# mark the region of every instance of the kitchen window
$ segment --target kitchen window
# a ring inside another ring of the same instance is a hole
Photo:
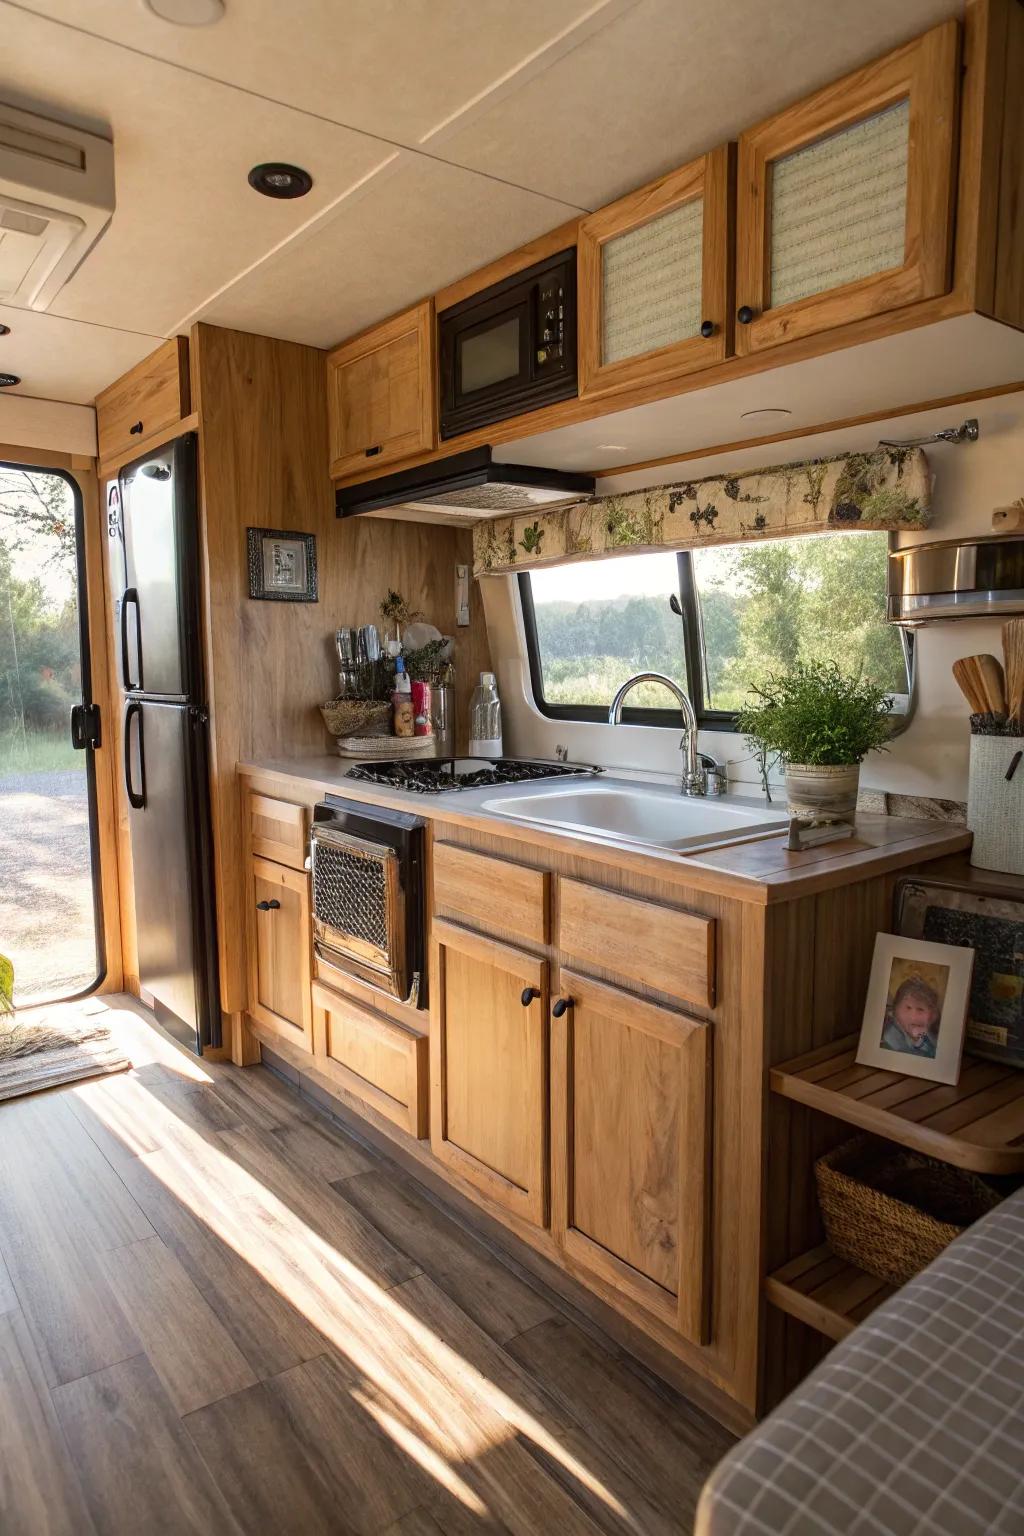
[[[534,699],[542,713],[559,719],[605,720],[615,691],[628,677],[641,670],[663,671],[686,688],[703,729],[734,730],[735,715],[761,677],[811,659],[833,659],[891,687],[896,715],[909,715],[912,690],[912,639],[885,621],[887,533],[872,532],[836,532],[683,551],[628,555],[525,572],[519,579]],[[675,726],[679,711],[659,685],[641,685],[631,695],[623,717],[632,723]]]

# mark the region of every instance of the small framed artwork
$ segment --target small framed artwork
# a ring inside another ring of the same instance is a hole
[[[283,530],[249,527],[247,531],[249,594],[252,599],[298,602],[316,602],[318,598],[316,544],[314,535]]]
[[[972,1053],[1024,1069],[1024,895],[1008,886],[1002,889],[996,881],[984,889],[948,882],[907,877],[897,884],[895,896],[895,926],[901,934],[973,949],[975,954],[965,1042]]]
[[[863,1022],[856,1059],[860,1064],[953,1085],[959,1077],[974,958],[974,949],[889,934],[877,934]]]

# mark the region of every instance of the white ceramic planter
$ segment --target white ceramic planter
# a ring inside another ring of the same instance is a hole
[[[860,765],[824,766],[787,764],[785,771],[788,809],[792,816],[802,821],[824,823],[854,820],[858,796]]]

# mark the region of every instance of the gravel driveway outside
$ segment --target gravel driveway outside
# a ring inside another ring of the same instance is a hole
[[[15,1001],[21,1006],[32,1000],[64,997],[88,986],[97,973],[86,778],[84,762],[81,768],[0,776],[0,951],[15,962]]]

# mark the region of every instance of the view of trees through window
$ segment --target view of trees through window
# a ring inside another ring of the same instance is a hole
[[[860,672],[905,696],[907,677],[898,631],[885,623],[886,533],[835,533],[695,550],[689,559],[703,637],[705,709],[735,712],[761,677],[809,659],[835,659],[845,670]],[[682,621],[669,607],[671,593],[680,593],[678,555],[668,552],[616,558],[530,572],[544,702],[553,705],[606,705],[625,678],[640,670],[658,670],[683,683],[686,676]],[[652,685],[638,689],[628,702],[653,707],[670,707],[664,690]]]

